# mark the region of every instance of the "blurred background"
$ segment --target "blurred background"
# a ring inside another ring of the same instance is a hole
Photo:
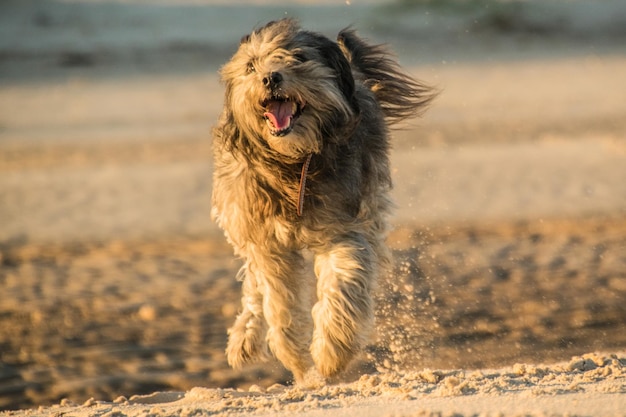
[[[291,2],[92,0],[3,0],[0,4],[0,410],[58,403],[63,397],[80,404],[91,397],[105,400],[162,390],[186,390],[194,386],[243,388],[289,381],[289,375],[275,362],[232,371],[224,359],[226,332],[238,311],[240,285],[234,278],[240,264],[209,217],[212,167],[211,130],[221,110],[223,89],[217,72],[237,48],[240,37],[269,20],[295,16],[305,27],[332,37],[349,24],[372,42],[388,43],[408,72],[442,91],[423,119],[411,121],[394,132],[392,158],[397,208],[389,241],[395,254],[394,270],[380,282],[377,333],[355,369],[355,373],[394,370],[496,367],[525,361],[542,362],[568,359],[571,355],[626,348],[626,3],[620,0],[583,1],[421,0]]]

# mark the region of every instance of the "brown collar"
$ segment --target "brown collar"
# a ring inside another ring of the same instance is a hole
[[[297,215],[301,218],[303,209],[305,193],[306,183],[308,171],[312,156],[312,154],[309,154],[303,164],[301,173],[298,193],[297,210]]]

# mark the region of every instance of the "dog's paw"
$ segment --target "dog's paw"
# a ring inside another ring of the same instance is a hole
[[[230,366],[236,369],[240,369],[243,365],[266,360],[270,357],[265,337],[266,330],[264,326],[254,323],[253,319],[241,323],[243,320],[238,319],[234,326],[228,332],[229,336],[226,351],[227,359]]]
[[[317,371],[325,378],[332,378],[336,376],[345,369],[354,356],[355,352],[351,347],[332,341],[329,337],[321,335],[316,335],[311,346],[311,352]]]
[[[355,323],[348,316],[339,314],[330,314],[331,309],[324,307],[323,303],[318,303],[314,308],[315,327],[312,344],[310,349],[313,360],[317,369],[322,376],[326,378],[332,378],[344,370],[355,355],[358,350],[358,343],[355,330]]]

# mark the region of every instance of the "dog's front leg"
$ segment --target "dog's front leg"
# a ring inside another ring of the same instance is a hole
[[[350,361],[367,342],[374,318],[373,310],[372,293],[377,273],[377,265],[376,256],[367,240],[359,234],[350,234],[340,240],[336,240],[324,250],[316,252],[315,271],[318,279],[317,290],[318,301],[313,308],[314,332],[311,348],[312,357],[319,372],[326,377],[331,377],[344,370]]]
[[[272,352],[293,374],[296,382],[303,382],[305,374],[313,365],[308,348],[311,338],[311,330],[312,326],[310,313],[309,292],[311,285],[306,281],[306,277],[303,273],[304,265],[304,260],[300,252],[290,251],[281,252],[277,251],[268,253],[255,253],[251,262],[254,272],[263,283],[264,292],[263,297],[263,312],[268,325],[267,341]]]
[[[226,352],[229,365],[236,369],[241,368],[244,364],[267,359],[269,355],[267,349],[267,344],[265,339],[267,331],[267,325],[263,313],[263,285],[257,278],[248,268],[248,263],[241,268],[238,277],[243,280],[242,289],[243,294],[242,299],[242,312],[238,315],[234,325],[228,331],[229,338]]]

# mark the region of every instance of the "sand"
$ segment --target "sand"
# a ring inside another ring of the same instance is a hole
[[[0,241],[0,409],[7,415],[156,415],[316,415],[321,416],[626,415],[626,100],[625,9],[621,2],[585,3],[532,2],[524,8],[451,6],[427,9],[380,8],[374,4],[306,6],[217,6],[130,2],[14,2],[0,5]],[[299,16],[308,26],[331,34],[350,22],[372,39],[390,43],[411,73],[442,88],[442,93],[425,117],[394,132],[392,159],[397,207],[389,242],[394,254],[394,269],[381,280],[377,295],[377,327],[370,346],[337,383],[307,389],[291,385],[289,375],[276,361],[232,371],[225,361],[226,330],[237,314],[240,285],[234,278],[240,263],[209,218],[212,168],[210,129],[219,113],[223,91],[215,74],[243,34],[258,22],[286,13]]]
[[[118,398],[111,402],[89,400],[80,407],[67,400],[50,409],[30,410],[19,415],[33,416],[45,414],[87,416],[183,416],[192,415],[201,416],[224,415],[235,416],[258,415],[323,416],[451,416],[474,415],[486,416],[515,415],[577,415],[616,416],[623,415],[626,404],[623,381],[626,376],[626,359],[622,356],[589,354],[561,363],[548,366],[516,364],[512,367],[494,370],[466,371],[441,371],[425,370],[418,372],[386,373],[362,376],[357,381],[314,389],[305,389],[277,384],[265,389],[255,385],[246,390],[194,388],[186,392],[158,392],[148,395]]]

